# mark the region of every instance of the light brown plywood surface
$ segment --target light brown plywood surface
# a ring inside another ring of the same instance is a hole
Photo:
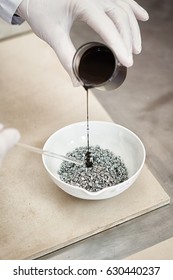
[[[85,201],[70,196],[55,186],[48,176],[42,164],[41,157],[23,150],[16,146],[7,156],[0,171],[0,259],[21,259],[37,257],[119,224],[169,203],[169,197],[145,165],[140,177],[130,189],[118,196],[104,201]],[[73,88],[70,80],[51,49],[32,34],[0,43],[0,120],[8,126],[18,127],[22,136],[21,141],[38,147],[42,147],[47,138],[56,130],[71,123],[86,120],[86,97],[83,88]],[[112,121],[109,116],[90,92],[90,120],[97,120]]]
[[[126,258],[126,259],[131,260],[173,260],[173,237],[166,240],[148,248],[132,255]]]

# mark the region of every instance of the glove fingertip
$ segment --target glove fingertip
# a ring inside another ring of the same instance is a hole
[[[8,128],[8,129],[4,131],[6,141],[8,149],[9,148],[13,147],[19,140],[20,140],[21,136],[18,130],[14,128]]]
[[[144,21],[148,21],[149,19],[149,15],[147,11],[142,8],[142,12],[140,18],[140,20]]]
[[[11,131],[13,139],[13,143],[15,144],[20,140],[21,136],[18,130],[13,128],[12,127]]]
[[[81,84],[75,77],[71,77],[72,83],[74,87],[78,87],[82,85]]]

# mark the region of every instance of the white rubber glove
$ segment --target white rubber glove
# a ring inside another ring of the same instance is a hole
[[[0,167],[2,162],[2,161],[9,149],[10,149],[19,141],[20,137],[20,135],[18,131],[17,130],[12,128],[4,129],[4,127],[1,123],[0,126]]]
[[[72,61],[75,51],[74,47],[69,36],[70,29],[75,19],[79,19],[85,22],[94,30],[99,34],[104,41],[106,45],[110,47],[115,53],[120,62],[127,67],[132,66],[133,62],[132,53],[136,54],[141,52],[141,37],[139,27],[137,20],[146,21],[149,17],[147,12],[133,0],[23,0],[19,6],[16,13],[21,17],[27,21],[36,35],[48,43],[55,51],[62,64],[71,77],[74,85],[77,81],[74,76],[72,70]]]

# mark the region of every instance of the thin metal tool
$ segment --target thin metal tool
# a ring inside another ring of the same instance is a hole
[[[17,146],[18,146],[26,149],[30,151],[38,154],[42,154],[47,156],[52,157],[57,159],[66,161],[74,163],[78,165],[82,165],[83,163],[82,161],[67,157],[66,156],[57,154],[58,153],[51,152],[32,146],[19,142],[18,141]]]

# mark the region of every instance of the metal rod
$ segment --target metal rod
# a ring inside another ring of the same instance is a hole
[[[52,157],[57,159],[66,161],[74,163],[78,165],[82,165],[83,163],[84,162],[71,158],[67,157],[63,155],[60,155],[56,153],[47,151],[36,147],[32,146],[19,142],[18,141],[17,146],[18,146],[26,149],[30,151],[38,154],[42,154],[47,156]]]

